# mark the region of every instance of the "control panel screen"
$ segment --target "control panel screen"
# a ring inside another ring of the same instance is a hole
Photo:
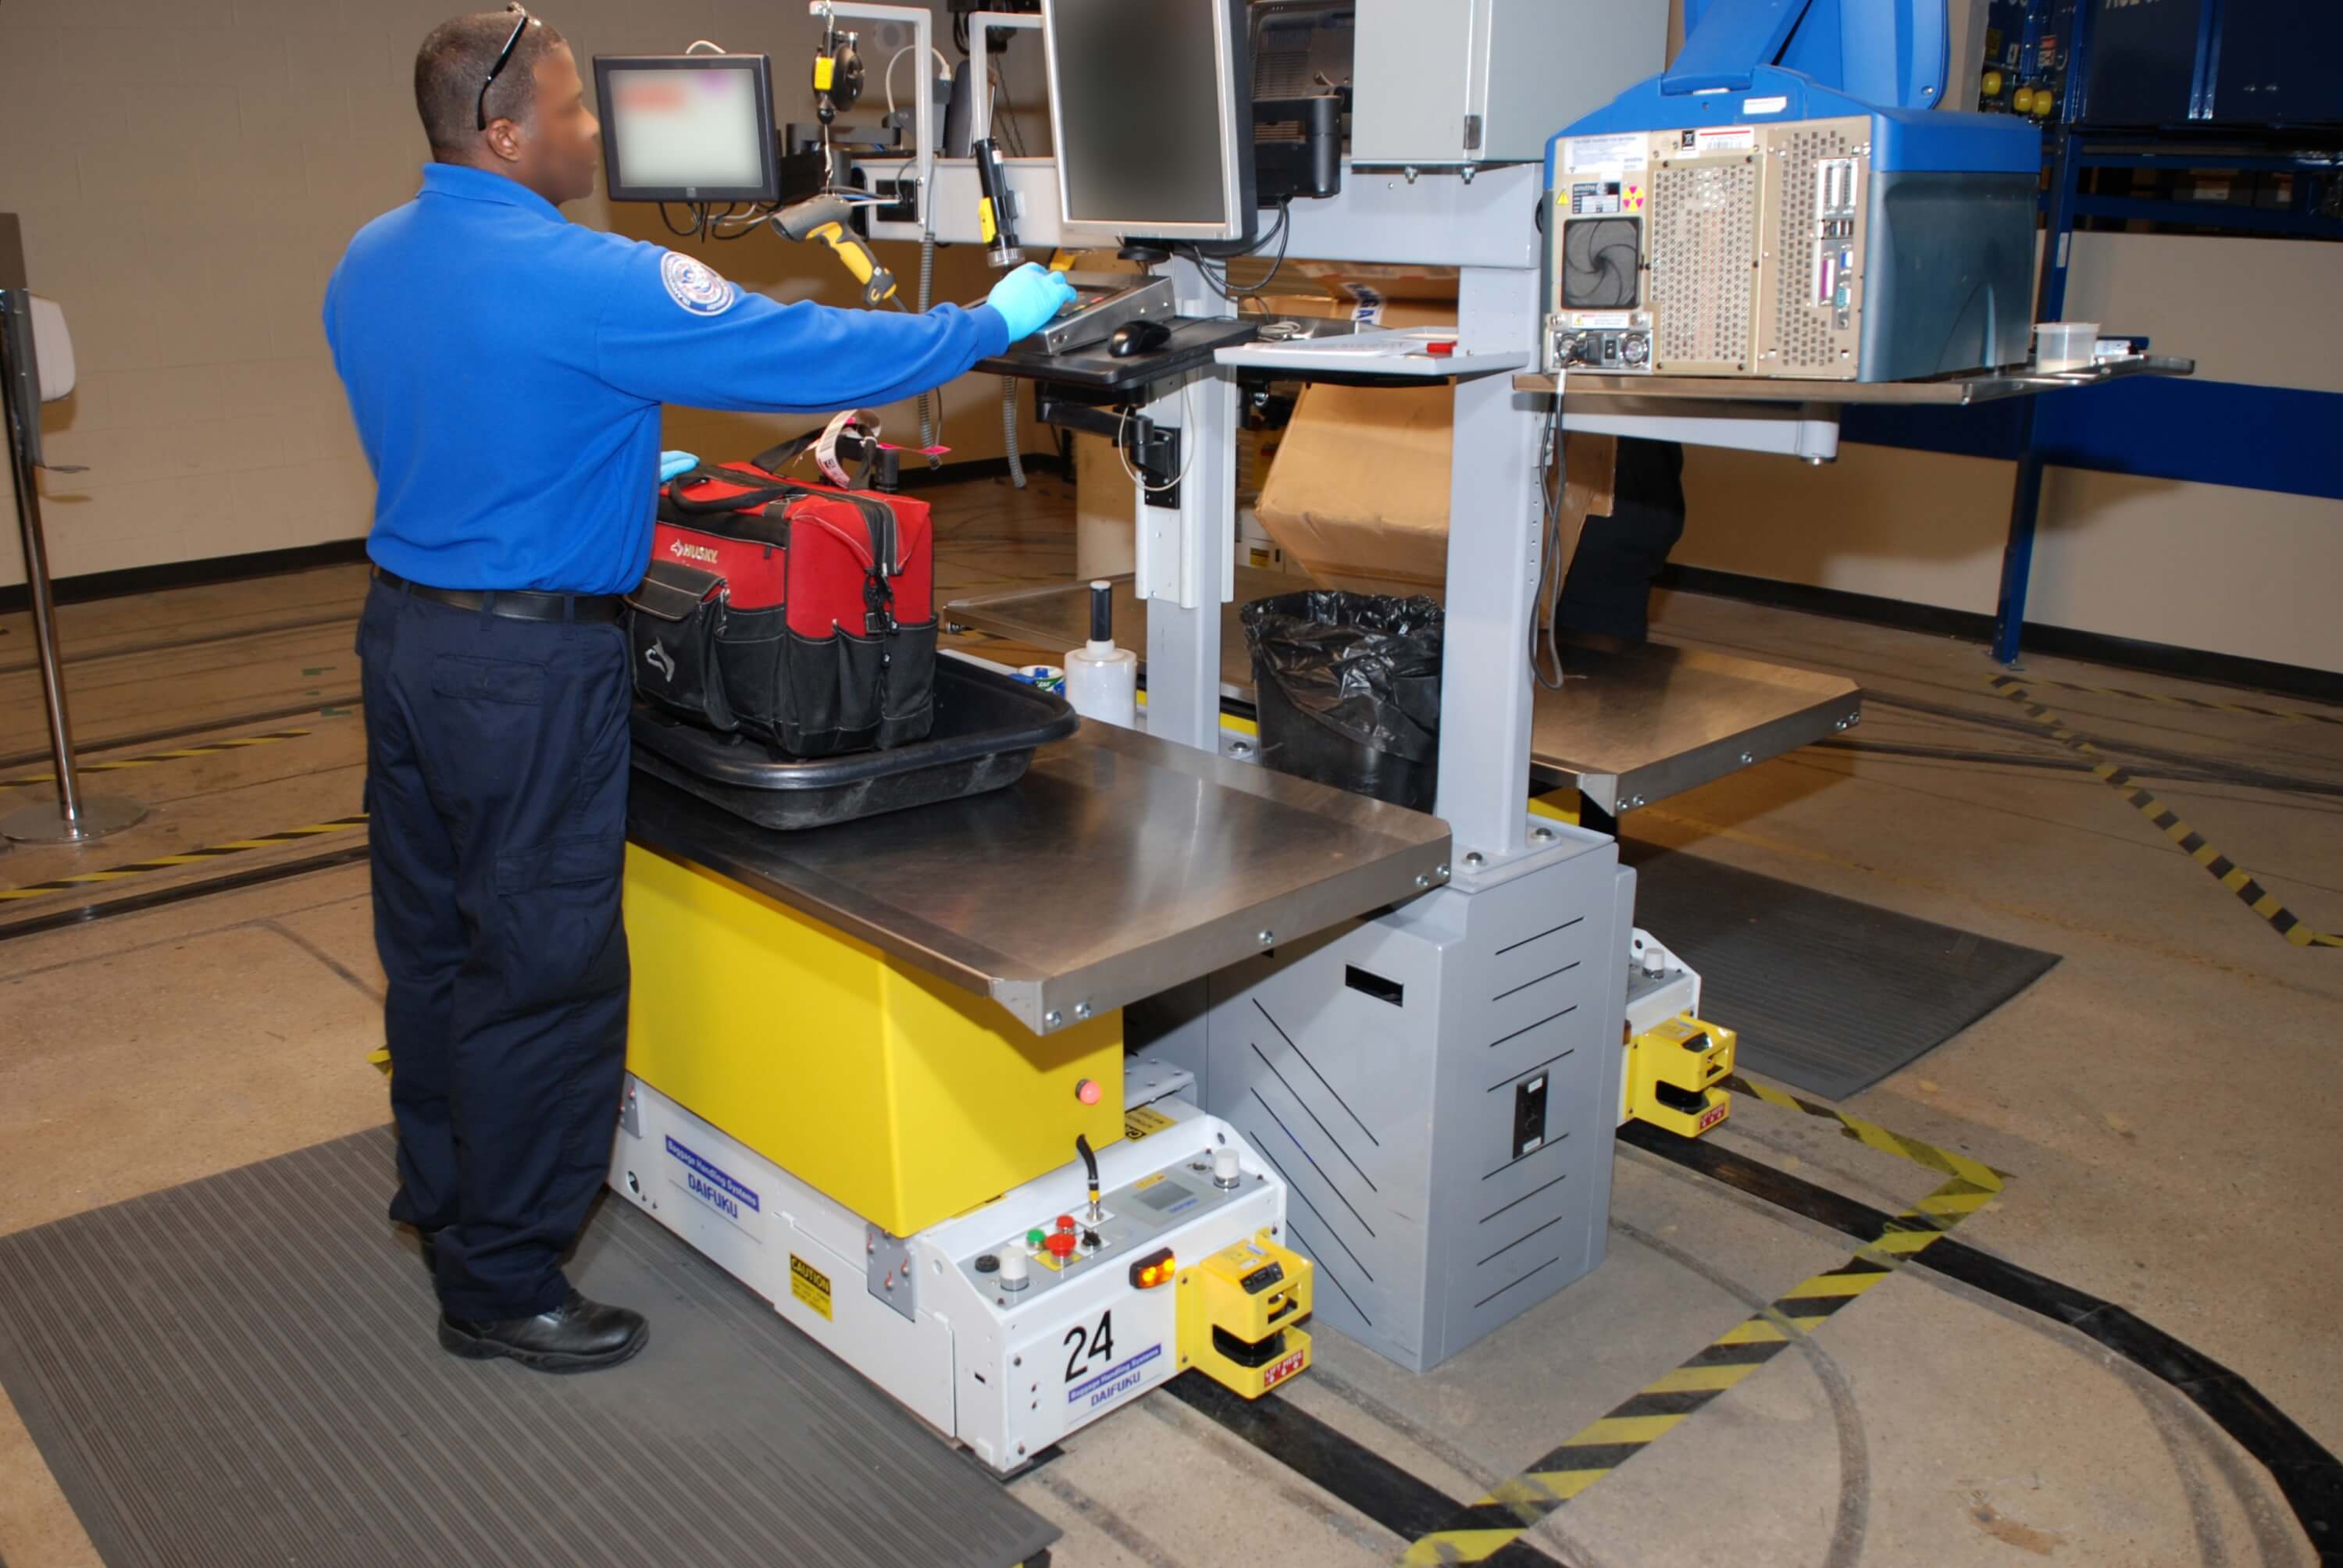
[[[1166,1212],[1193,1195],[1187,1188],[1176,1182],[1165,1181],[1137,1193],[1141,1202],[1159,1212]]]
[[[613,199],[705,201],[778,199],[770,102],[769,65],[767,57],[702,55],[668,57],[597,57],[596,65],[609,194]]]

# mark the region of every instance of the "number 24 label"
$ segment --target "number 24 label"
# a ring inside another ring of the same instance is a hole
[[[1069,1383],[1078,1381],[1096,1365],[1111,1364],[1113,1353],[1111,1311],[1102,1313],[1094,1329],[1086,1329],[1079,1323],[1069,1329],[1062,1342],[1070,1350],[1064,1381]]]

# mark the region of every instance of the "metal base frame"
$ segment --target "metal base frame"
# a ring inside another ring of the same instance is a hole
[[[46,845],[89,842],[120,832],[142,821],[149,812],[144,804],[118,796],[79,796],[75,813],[68,817],[61,801],[50,801],[26,806],[0,817],[0,838],[21,842]]]
[[[630,1076],[607,1184],[622,1200],[636,1205],[774,1306],[783,1317],[947,1438],[959,1441],[995,1472],[1011,1473],[1075,1431],[1139,1398],[1182,1371],[1175,1288],[1133,1285],[1126,1264],[1156,1245],[1171,1248],[1182,1266],[1285,1223],[1286,1187],[1226,1123],[1176,1098],[1155,1101],[1147,1136],[1121,1140],[1097,1151],[1107,1209],[1148,1221],[1144,1242],[1103,1252],[1095,1264],[1054,1278],[1037,1264],[1026,1291],[1011,1294],[979,1263],[1059,1213],[1081,1214],[1087,1202],[1085,1169],[1072,1161],[975,1209],[906,1239],[889,1236],[677,1101]],[[1140,1197],[1174,1181],[1206,1194],[1205,1201],[1156,1221]],[[1211,1192],[1212,1154],[1233,1145],[1240,1154],[1240,1186],[1223,1195]]]
[[[1614,840],[1557,825],[1554,841],[1486,886],[1440,889],[1394,911],[1243,962],[1209,979],[1203,1024],[1151,1047],[1159,1054],[1201,1047],[1204,1105],[1240,1131],[1292,1188],[1292,1241],[1318,1266],[1317,1315],[1402,1365],[1422,1372],[1440,1363],[1588,1272],[1603,1259],[1610,1194],[1612,1133],[1622,1110],[1620,1030],[1627,980],[1634,874],[1618,868]]]

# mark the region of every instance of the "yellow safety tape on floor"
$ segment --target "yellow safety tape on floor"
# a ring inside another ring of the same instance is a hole
[[[1881,1237],[1842,1263],[1797,1284],[1466,1508],[1445,1526],[1413,1542],[1401,1561],[1412,1568],[1485,1561],[1803,1338],[1999,1195],[2008,1177],[1981,1161],[1735,1076],[1728,1084],[1770,1104],[1835,1121],[1851,1138],[1950,1177],[1934,1191],[1893,1219]]]
[[[365,812],[331,820],[180,851],[173,854],[12,888],[0,889],[0,902],[26,900],[89,886],[192,865],[216,859],[364,826],[368,819]]]
[[[1971,1158],[1887,1130],[1818,1101],[1806,1100],[1773,1087],[1735,1075],[1725,1080],[1724,1087],[1775,1106],[1839,1124],[1845,1135],[1871,1147],[1943,1174],[1962,1179],[1985,1191],[1999,1191],[2007,1175]]]
[[[313,732],[304,729],[291,729],[169,749],[132,758],[85,761],[77,763],[76,774],[100,773],[145,768],[173,761],[219,754],[306,737]],[[54,782],[53,772],[0,779],[0,791]]]
[[[2010,677],[1996,676],[1989,683],[1996,693],[2013,701],[2056,741],[2093,761],[2092,774],[2114,789],[2197,863],[2288,942],[2298,947],[2343,948],[2343,936],[2317,930],[2292,913],[2248,873],[2233,863],[2147,790],[2136,785],[2129,771],[2108,759],[2107,753],[2076,731],[2059,716],[2035,699],[2025,685]]]
[[[2091,695],[2130,699],[2204,711],[2216,711],[2279,719],[2289,722],[2312,722],[2343,726],[2343,712],[2278,709],[2179,695],[2104,687],[2035,677],[2030,683],[2038,687],[2048,687]]]

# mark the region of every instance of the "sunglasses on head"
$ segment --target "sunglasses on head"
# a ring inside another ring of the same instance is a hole
[[[484,108],[487,94],[511,58],[519,38],[531,19],[525,7],[516,3],[508,6],[518,18],[481,85],[476,109],[477,127],[485,132],[488,120]]]

